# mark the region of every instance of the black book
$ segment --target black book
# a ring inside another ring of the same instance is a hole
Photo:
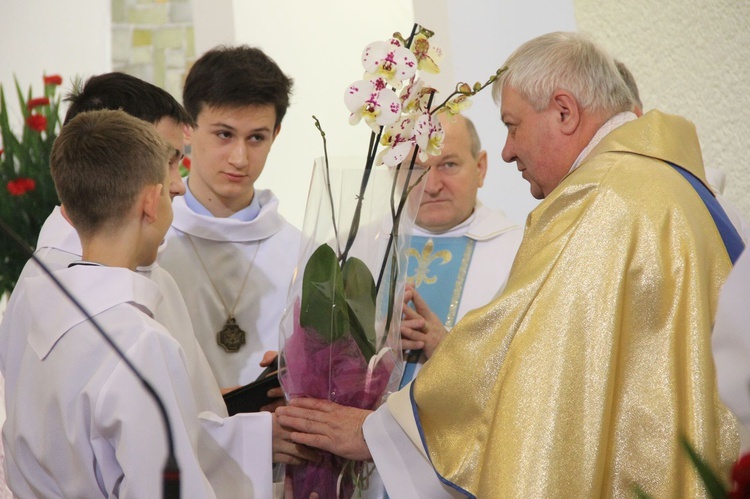
[[[271,389],[280,386],[278,375],[278,367],[275,359],[273,364],[265,369],[255,381],[231,391],[223,395],[224,400],[226,404],[229,416],[239,413],[259,412],[262,407],[278,399],[268,397],[267,392]]]

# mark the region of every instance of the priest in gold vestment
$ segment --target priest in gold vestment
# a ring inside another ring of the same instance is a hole
[[[570,33],[551,33],[525,43],[510,57],[493,90],[508,131],[503,160],[514,163],[531,186],[531,194],[545,200],[528,216],[523,240],[503,294],[490,304],[467,314],[444,340],[411,385],[391,395],[385,405],[371,415],[323,401],[299,400],[281,410],[282,422],[299,430],[292,439],[355,459],[374,459],[390,497],[632,497],[635,484],[654,497],[702,497],[707,494],[678,441],[682,433],[713,468],[725,474],[738,452],[736,420],[718,398],[710,337],[719,291],[732,266],[724,241],[699,194],[678,170],[706,183],[696,128],[686,119],[653,111],[638,119],[630,111],[633,101],[611,58],[584,36]]]

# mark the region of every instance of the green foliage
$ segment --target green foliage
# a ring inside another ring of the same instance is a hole
[[[328,342],[332,342],[340,338],[347,332],[349,320],[344,292],[342,272],[338,264],[336,255],[332,248],[324,244],[319,247],[310,258],[304,270],[302,288],[300,325],[304,327],[311,327],[316,331]]]
[[[680,435],[680,444],[687,453],[692,463],[702,480],[709,495],[712,499],[724,499],[729,497],[724,485],[718,477],[704,460],[698,454],[684,435]]]
[[[354,257],[350,257],[343,266],[343,283],[352,336],[359,347],[364,357],[368,362],[375,353],[376,334],[375,323],[376,297],[377,293],[375,283],[372,275],[365,263]]]
[[[374,280],[367,266],[359,259],[351,257],[346,260],[342,269],[339,265],[336,253],[328,244],[322,244],[312,255],[306,265],[303,275],[300,320],[300,325],[314,329],[326,342],[333,342],[350,333],[367,361],[374,355],[376,338],[375,327],[375,314],[376,292]]]
[[[7,106],[5,92],[0,84],[0,138],[3,151],[0,157],[0,216],[31,248],[35,248],[41,226],[53,209],[59,203],[49,169],[50,152],[60,127],[59,112],[60,98],[56,97],[57,83],[45,83],[44,96],[49,99],[49,103],[36,105],[30,110],[27,104],[33,97],[31,86],[25,98],[17,81],[15,85],[23,121],[19,134],[12,128]],[[8,236],[0,238],[0,293],[11,292],[28,257]],[[33,115],[37,127],[44,126],[42,130],[34,130],[28,120]]]

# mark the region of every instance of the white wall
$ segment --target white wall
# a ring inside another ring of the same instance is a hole
[[[589,33],[616,57],[622,60],[635,76],[646,109],[658,108],[663,111],[684,116],[696,124],[706,166],[721,169],[727,173],[725,196],[742,211],[744,219],[750,219],[750,162],[747,158],[750,141],[750,91],[750,1],[746,0],[635,0],[627,2],[616,0],[575,0],[576,16],[580,29]]]
[[[0,12],[0,78],[11,114],[11,121],[14,117],[20,126],[22,120],[18,110],[13,78],[15,73],[24,93],[31,84],[39,96],[43,90],[42,74],[61,74],[64,80],[63,89],[66,93],[70,90],[72,79],[76,76],[84,77],[111,70],[111,26],[110,1],[99,0],[3,0]]]

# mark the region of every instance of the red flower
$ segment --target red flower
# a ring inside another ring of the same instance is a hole
[[[5,149],[0,149],[0,156],[3,154],[4,150]]]
[[[46,130],[47,124],[47,120],[44,116],[37,114],[31,114],[27,119],[26,124],[33,130],[40,132]]]
[[[39,97],[41,98],[36,98],[30,99],[27,103],[27,108],[30,110],[40,106],[46,106],[50,104],[50,101],[48,97]]]
[[[36,184],[34,180],[30,178],[19,177],[19,178],[12,180],[7,183],[7,189],[10,194],[14,196],[21,196],[30,191],[34,191]]]
[[[62,84],[62,77],[59,75],[52,75],[48,76],[44,76],[43,78],[45,86],[46,85],[56,85],[58,86]]]
[[[732,471],[732,489],[729,496],[733,499],[746,499],[750,498],[750,452],[741,457],[734,465]]]
[[[191,168],[191,161],[189,157],[186,156],[182,158],[182,165],[185,169],[190,170]]]

